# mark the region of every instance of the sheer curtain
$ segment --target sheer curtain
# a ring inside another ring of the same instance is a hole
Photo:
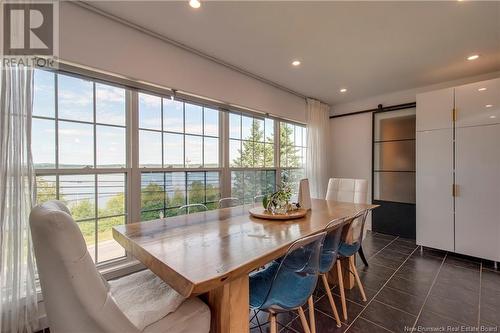
[[[33,69],[20,66],[9,67],[0,64],[1,79],[0,84],[0,324],[1,332],[31,332],[37,328],[36,270],[28,218],[34,201],[33,195],[34,177],[30,148],[33,78]]]
[[[306,176],[309,180],[310,186],[311,197],[325,199],[328,180],[328,150],[327,152],[329,133],[329,106],[313,99],[307,99],[307,148],[306,171]]]

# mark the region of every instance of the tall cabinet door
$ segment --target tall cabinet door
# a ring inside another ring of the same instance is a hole
[[[416,153],[416,238],[417,244],[434,248],[454,251],[454,216],[452,191],[453,179],[453,124],[454,88],[449,88],[417,95],[416,128],[417,132]]]
[[[453,126],[453,119],[452,114],[454,106],[454,88],[449,88],[420,94],[416,96],[417,113],[416,120],[416,131],[422,131],[443,129],[452,128]]]
[[[500,261],[500,112],[500,78],[461,86],[455,89],[455,104],[457,112],[455,143],[455,179],[458,189],[457,195],[455,199],[455,235],[456,252],[497,261]]]
[[[416,153],[417,157],[416,170],[417,177],[416,186],[416,240],[418,245],[450,251],[454,251],[454,229],[452,188],[453,180],[453,129],[436,130],[417,132]]]
[[[500,145],[500,124],[456,128],[456,166],[455,175],[458,188],[455,204],[456,252],[496,261],[500,261]]]

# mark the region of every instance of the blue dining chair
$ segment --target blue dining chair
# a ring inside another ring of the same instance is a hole
[[[338,252],[341,240],[342,233],[347,219],[342,218],[331,221],[325,228],[326,235],[325,238],[320,256],[320,262],[319,275],[321,278],[335,319],[338,327],[341,327],[341,323],[337,309],[331,292],[327,277],[327,275],[332,269],[335,264],[339,265],[338,259]],[[313,304],[309,306],[309,320],[311,324],[311,331],[315,333],[315,325],[314,306]],[[339,284],[343,283],[342,278],[342,273],[340,270],[340,274],[338,277]]]
[[[278,260],[272,262],[270,266],[263,270],[257,272],[250,275],[250,305],[253,310],[260,310],[269,313],[270,321],[270,333],[276,333],[277,329],[276,314],[297,310],[303,327],[306,333],[311,333],[302,306],[309,300],[313,301],[311,296],[317,283],[319,271],[321,249],[326,233],[322,232],[317,234],[303,238],[294,242],[289,248],[286,254]]]
[[[348,258],[349,264],[349,272],[353,274],[361,295],[364,302],[366,302],[366,295],[358,274],[355,263],[355,255],[360,249],[364,231],[364,227],[369,210],[362,210],[354,216],[348,226],[347,237],[353,239],[347,243],[344,239],[339,248],[339,255],[340,259],[344,258]],[[339,284],[344,318],[347,319],[347,314],[345,302],[345,294],[343,286]],[[339,264],[339,271],[341,275],[341,269]]]

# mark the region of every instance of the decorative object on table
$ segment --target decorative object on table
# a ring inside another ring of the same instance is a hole
[[[252,216],[260,218],[269,219],[286,220],[300,218],[307,214],[307,210],[301,208],[300,203],[291,203],[292,191],[291,186],[288,182],[284,182],[279,186],[279,190],[269,195],[265,195],[262,199],[262,207],[255,207],[250,209],[249,211]]]
[[[301,218],[307,215],[308,210],[302,209],[298,209],[290,211],[284,214],[273,214],[269,212],[262,207],[253,207],[249,209],[250,215],[257,218],[272,220],[288,220]]]
[[[305,179],[301,179],[299,185],[298,204],[299,202],[300,207],[306,210],[310,210],[311,208],[311,199],[309,183],[308,179],[307,178]]]

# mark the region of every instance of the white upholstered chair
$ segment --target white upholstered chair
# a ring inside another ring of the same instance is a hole
[[[92,332],[134,332],[156,333],[163,332],[175,333],[210,332],[210,311],[207,305],[197,298],[184,299],[170,287],[149,271],[144,271],[107,283],[97,270],[89,254],[82,234],[64,204],[58,201],[50,201],[34,208],[30,216],[30,225],[44,302],[48,317],[51,333]],[[165,303],[163,296],[175,300],[175,305]],[[160,308],[152,307],[153,299],[159,300]],[[130,282],[137,276],[137,283]],[[117,286],[122,286],[117,291]]]

